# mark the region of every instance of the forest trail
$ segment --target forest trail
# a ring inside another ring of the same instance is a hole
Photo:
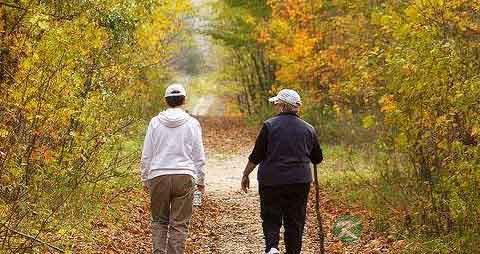
[[[210,109],[214,103],[216,99],[214,96],[201,96],[198,101],[195,105],[192,110],[192,115],[199,116],[205,116],[209,113]]]
[[[247,157],[247,153],[243,152],[242,153],[229,156],[225,156],[220,154],[213,155],[208,161],[206,166],[207,176],[207,190],[209,198],[218,205],[221,211],[215,219],[216,226],[216,230],[222,233],[218,235],[217,246],[218,253],[262,253],[263,245],[261,226],[261,222],[259,216],[259,199],[255,179],[255,175],[251,175],[252,185],[250,190],[247,194],[240,192],[240,181],[244,165]]]
[[[422,1],[319,1],[178,0],[52,1],[0,0],[0,178],[0,253],[123,253],[128,254],[151,253],[150,197],[140,180],[142,149],[149,121],[164,108],[164,88],[174,82],[183,84],[188,92],[188,110],[201,123],[207,155],[207,189],[202,207],[194,210],[185,254],[263,253],[263,240],[255,175],[251,176],[252,187],[249,193],[240,193],[240,176],[264,119],[274,114],[267,100],[281,89],[290,88],[299,92],[304,102],[299,114],[315,126],[325,158],[320,167],[320,205],[323,218],[327,253],[439,253],[480,253],[480,193],[478,187],[480,168],[480,18],[480,0]],[[303,253],[319,253],[314,190],[309,197]],[[353,243],[344,243],[334,238],[332,228],[338,219],[347,215],[355,216],[362,224],[362,232],[356,232]]]
[[[208,251],[222,253],[261,253],[263,248],[261,225],[259,214],[259,201],[255,171],[251,176],[251,188],[248,194],[240,192],[240,182],[243,170],[248,157],[248,147],[252,142],[252,133],[239,133],[233,130],[237,130],[235,120],[226,120],[226,128],[221,128],[222,124],[218,120],[223,113],[224,107],[222,103],[214,103],[220,100],[213,96],[202,96],[192,110],[192,114],[203,118],[207,155],[207,162],[205,167],[206,175],[206,196],[221,210],[215,219],[215,230],[222,233],[218,234],[213,248]],[[207,250],[200,250],[193,248],[192,253],[206,253]],[[208,115],[210,119],[204,119]],[[237,146],[233,146],[238,141]]]
[[[259,206],[259,200],[256,177],[256,169],[251,176],[251,187],[249,193],[241,193],[240,188],[240,179],[250,151],[254,143],[258,128],[247,126],[243,118],[215,116],[209,116],[208,112],[216,108],[209,108],[206,115],[197,117],[200,121],[203,129],[205,146],[207,155],[206,174],[206,192],[201,208],[195,208],[190,227],[189,237],[186,244],[186,254],[243,254],[264,253],[264,243],[261,225]],[[345,204],[329,200],[327,193],[321,192],[321,207],[326,237],[326,247],[327,253],[399,253],[393,250],[400,250],[406,242],[402,241],[394,242],[383,236],[374,232],[373,220],[364,209],[356,207],[350,207]],[[83,237],[78,238],[77,253],[150,253],[151,248],[149,222],[150,221],[149,200],[147,194],[133,190],[127,200],[118,200],[120,208],[115,211],[119,219],[113,224],[97,221],[90,223],[94,226],[90,237],[109,240],[102,243],[85,244]],[[343,243],[334,239],[332,229],[335,220],[346,214],[354,215],[363,222],[363,232],[359,240],[353,243]],[[318,226],[316,222],[316,214],[314,210],[314,193],[312,189],[310,196],[308,207],[302,254],[319,254],[318,243]],[[282,239],[280,249],[284,250]],[[328,162],[323,168],[330,167]],[[203,107],[197,110],[205,112]],[[135,203],[130,200],[140,200]]]

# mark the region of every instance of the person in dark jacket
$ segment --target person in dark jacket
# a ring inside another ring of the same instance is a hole
[[[241,185],[243,191],[247,192],[250,185],[249,175],[259,164],[258,175],[262,226],[266,244],[265,253],[270,254],[279,253],[279,236],[282,222],[285,230],[284,240],[287,254],[300,254],[302,246],[302,240],[306,216],[306,207],[312,178],[311,163],[318,164],[323,160],[322,151],[314,128],[298,116],[299,109],[302,103],[299,94],[293,90],[283,89],[275,96],[268,100],[274,104],[279,114],[265,121],[259,134],[243,174]]]

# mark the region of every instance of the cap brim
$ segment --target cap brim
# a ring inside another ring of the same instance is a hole
[[[186,92],[181,90],[173,90],[175,91],[171,91],[165,94],[165,98],[169,97],[180,96],[185,96],[186,98]]]
[[[267,100],[272,103],[274,103],[278,102],[279,98],[276,96],[272,97]]]
[[[186,97],[186,95],[182,93],[180,94],[169,94],[164,96],[165,98],[169,97],[182,96]]]

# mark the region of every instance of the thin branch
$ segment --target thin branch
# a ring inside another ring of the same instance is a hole
[[[8,7],[17,9],[27,11],[27,8],[13,4],[4,2],[2,1],[0,1],[0,5],[3,5]]]
[[[6,224],[2,223],[2,226],[8,230],[16,234],[24,237],[42,244],[47,246],[61,253],[65,253],[65,251],[49,243],[43,241],[27,234],[20,232],[9,227]]]
[[[69,20],[71,21],[77,15],[59,15],[51,13],[45,12],[40,12],[41,14],[49,16],[62,20]],[[4,5],[4,6],[20,10],[27,12],[31,11],[33,9],[29,9],[29,8],[17,5],[0,1],[0,5]]]

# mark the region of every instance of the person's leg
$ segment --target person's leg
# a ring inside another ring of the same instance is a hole
[[[285,233],[284,237],[286,248],[286,254],[301,254],[302,240],[306,216],[306,207],[308,200],[308,196],[310,188],[310,183],[305,184],[293,184],[283,188],[283,199],[284,223]]]
[[[259,186],[260,202],[262,224],[266,245],[265,252],[269,252],[272,247],[278,249],[280,229],[282,224],[282,220],[281,207],[278,198],[276,186],[274,187],[263,186]]]
[[[167,254],[183,254],[185,247],[185,241],[188,235],[188,226],[192,215],[193,195],[195,188],[194,182],[192,176],[186,175],[173,175],[171,179],[172,183],[170,223],[169,233],[167,245]]]
[[[160,176],[149,180],[150,187],[151,209],[152,220],[151,224],[152,232],[152,242],[153,248],[152,252],[155,254],[165,254],[166,250],[167,236],[169,222],[170,212],[170,188],[168,176]]]

